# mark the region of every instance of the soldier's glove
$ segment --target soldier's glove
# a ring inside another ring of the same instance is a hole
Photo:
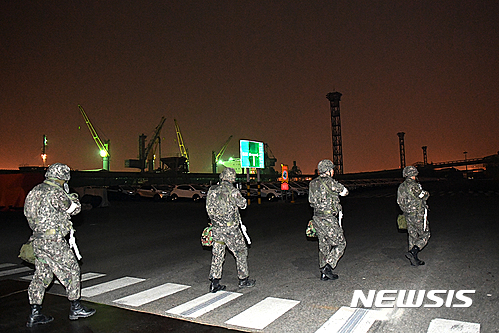
[[[342,220],[343,214],[341,210],[338,215],[339,217],[338,222],[340,227],[342,227]]]

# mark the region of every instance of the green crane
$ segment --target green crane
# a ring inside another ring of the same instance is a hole
[[[229,143],[229,142],[233,136],[231,135],[222,147],[218,154],[215,155],[215,151],[212,151],[212,171],[213,173],[217,173],[217,165],[220,159],[224,153]]]
[[[186,160],[187,170],[189,170],[189,156],[188,151],[185,146],[183,140],[180,130],[180,129],[177,123],[176,119],[174,119],[175,127],[177,138],[177,140],[179,147],[181,157],[184,157]]]
[[[103,143],[101,139],[99,137],[90,120],[86,114],[82,106],[78,104],[78,106],[88,128],[99,150],[99,153],[103,160],[103,169],[108,171],[110,170],[109,163],[110,156],[109,151],[109,145],[110,141],[108,140],[107,140]]]

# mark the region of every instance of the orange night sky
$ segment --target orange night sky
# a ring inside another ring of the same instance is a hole
[[[464,159],[465,150],[469,159],[495,154],[499,151],[499,68],[497,57],[499,50],[499,3],[481,0],[403,1],[187,1],[35,1],[3,1],[0,5],[1,66],[0,129],[1,148],[0,169],[16,169],[22,165],[41,165],[42,135],[48,136],[48,163],[63,162],[78,170],[102,168],[95,144],[78,109],[78,104],[82,105],[102,139],[110,139],[111,171],[125,170],[124,160],[138,158],[138,136],[143,133],[150,137],[163,116],[167,119],[162,131],[162,157],[178,155],[173,118],[177,120],[190,155],[190,164],[192,172],[211,172],[211,151],[218,151],[229,136],[234,135],[223,157],[238,156],[238,139],[250,139],[266,142],[280,163],[291,165],[294,160],[304,173],[313,173],[319,160],[332,157],[331,121],[327,92],[342,92],[341,113],[344,173],[399,168],[398,132],[405,131],[406,161],[411,164],[422,160],[422,146],[428,146],[428,162]]]

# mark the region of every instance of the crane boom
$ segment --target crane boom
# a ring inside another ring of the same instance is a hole
[[[185,147],[181,133],[178,125],[176,119],[174,119],[176,133],[179,146],[180,154],[181,156],[186,158],[186,163],[188,167],[189,165],[189,158],[188,151]]]
[[[231,135],[224,144],[220,151],[219,152],[215,157],[217,159],[215,160],[218,164],[218,162],[224,153],[229,143],[229,142],[233,136]]]
[[[224,153],[227,147],[229,142],[233,136],[231,135],[224,144],[218,154],[216,154],[216,156],[214,151],[212,151],[212,169],[213,173],[216,173],[217,169],[217,165],[220,159]]]
[[[165,117],[162,117],[160,122],[158,126],[155,129],[153,136],[149,142],[144,154],[149,162],[149,168],[151,172],[153,168],[153,157],[154,151],[153,147],[156,142],[160,136],[160,132],[166,119]]]
[[[105,143],[102,142],[92,124],[90,120],[86,114],[82,106],[78,104],[78,106],[87,126],[96,144],[99,149],[100,156],[103,158],[103,169],[110,171],[109,170],[109,140]]]

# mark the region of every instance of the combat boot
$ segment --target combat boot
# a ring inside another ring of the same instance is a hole
[[[76,320],[80,318],[86,318],[92,316],[96,311],[95,309],[91,309],[86,307],[82,305],[79,299],[78,300],[70,301],[71,302],[69,318],[71,320]]]
[[[41,312],[42,306],[40,305],[34,304],[29,306],[31,306],[31,311],[26,324],[27,327],[33,327],[34,325],[45,324],[51,322],[54,318],[50,316],[48,316],[41,314]]]
[[[425,262],[419,259],[418,256],[418,252],[420,252],[420,250],[418,246],[414,245],[412,249],[405,254],[406,258],[410,260],[411,265],[414,266],[424,265],[425,263]]]
[[[323,280],[324,281],[329,279],[332,280],[338,279],[339,276],[337,274],[333,273],[332,267],[328,264],[326,264],[321,270],[321,280]],[[327,277],[327,279],[324,279],[324,277]]]
[[[217,279],[213,278],[212,280],[211,278],[210,291],[211,293],[215,293],[218,291],[227,289],[225,285],[220,285],[219,283],[220,279]]]
[[[418,246],[414,246],[412,250],[413,250],[413,255],[416,261],[417,265],[423,265],[426,263],[418,258],[418,253],[421,251]]]
[[[252,279],[250,279],[247,277],[243,279],[239,279],[239,288],[250,288],[256,285],[256,280]]]

